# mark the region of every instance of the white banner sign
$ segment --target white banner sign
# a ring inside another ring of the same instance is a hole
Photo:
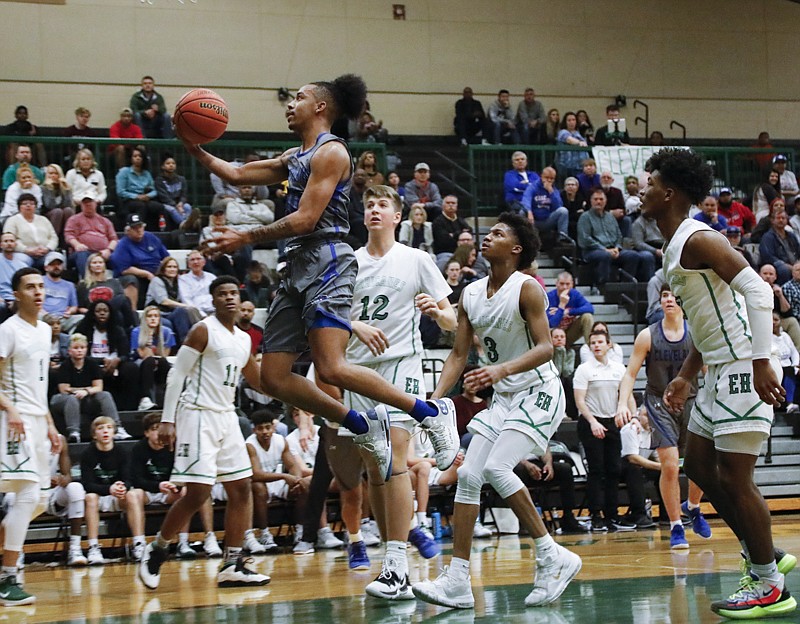
[[[592,155],[597,164],[597,172],[610,171],[614,176],[614,186],[624,191],[625,187],[624,181],[627,176],[633,175],[641,179],[645,169],[645,164],[652,154],[661,149],[661,147],[647,146],[593,146]],[[683,146],[679,149],[688,149]]]

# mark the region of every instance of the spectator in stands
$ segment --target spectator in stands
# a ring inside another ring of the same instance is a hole
[[[654,257],[648,252],[622,249],[622,235],[617,220],[611,215],[605,212],[606,196],[602,189],[596,189],[590,197],[591,209],[583,214],[578,221],[578,247],[582,250],[584,260],[590,264],[592,270],[594,287],[602,287],[608,281],[612,264],[621,268],[641,282],[646,282],[654,274]]]
[[[625,482],[628,490],[629,508],[626,518],[638,529],[651,529],[657,527],[646,510],[645,488],[646,478],[654,483],[658,483],[661,477],[662,464],[656,450],[652,448],[650,427],[646,409],[643,405],[636,416],[620,428],[621,454],[623,461],[621,465],[621,480]]]
[[[662,146],[666,145],[663,133],[658,130],[651,132],[646,143],[650,146]]]
[[[792,266],[792,279],[783,284],[782,289],[784,296],[789,303],[792,315],[800,321],[800,261],[796,261]]]
[[[78,282],[77,288],[78,310],[79,314],[85,314],[92,302],[100,300],[107,301],[110,305],[118,324],[128,331],[139,322],[134,312],[119,279],[107,276],[107,264],[101,253],[92,253],[86,262],[86,268],[83,279]]]
[[[429,220],[434,221],[442,211],[443,201],[438,186],[434,183],[430,181],[430,169],[427,163],[422,162],[415,164],[414,173],[414,179],[408,182],[404,186],[404,199],[406,207],[410,210],[418,204],[425,208],[428,215]]]
[[[514,113],[510,104],[510,95],[509,91],[505,89],[501,89],[498,93],[497,99],[490,105],[487,113],[490,126],[492,130],[492,143],[499,144],[505,142],[513,144],[520,144],[520,137],[516,125]]]
[[[11,285],[11,279],[16,271],[29,265],[28,264],[21,253],[16,252],[17,241],[15,235],[11,232],[4,232],[0,237],[0,324],[13,314],[13,309],[15,302],[15,297]]]
[[[434,219],[432,223],[433,237],[433,251],[437,256],[437,260],[440,254],[445,254],[449,257],[456,249],[459,234],[464,231],[471,231],[469,224],[462,218],[458,214],[458,198],[453,195],[447,195],[442,202],[442,213]]]
[[[77,296],[75,287],[73,283],[62,279],[65,260],[63,254],[57,251],[51,251],[44,258],[44,271],[45,298],[42,308],[44,312],[52,314],[61,319],[62,330],[68,333],[78,325],[83,317],[77,314]]]
[[[634,222],[631,229],[631,236],[633,244],[633,248],[637,251],[651,253],[654,259],[654,265],[657,269],[661,267],[663,255],[662,248],[665,241],[657,225],[655,220],[644,215],[640,215]]]
[[[368,150],[361,153],[354,168],[363,170],[367,176],[366,183],[366,187],[370,187],[379,184],[384,184],[384,177],[377,167],[377,160],[375,152]]]
[[[15,151],[15,162],[7,167],[4,171],[2,181],[2,190],[7,191],[12,184],[17,180],[17,171],[20,166],[24,164],[30,168],[34,175],[36,182],[41,183],[44,179],[44,172],[38,167],[31,164],[32,156],[32,151],[30,145],[26,144],[19,144]]]
[[[183,230],[193,230],[200,219],[200,214],[188,201],[188,186],[185,177],[176,173],[177,166],[175,158],[167,152],[162,159],[160,175],[155,180],[155,185],[158,201],[162,203],[173,224]]]
[[[487,118],[481,103],[473,98],[473,90],[466,86],[463,90],[463,97],[455,103],[454,130],[462,146],[483,141],[488,144]]]
[[[26,255],[28,265],[41,269],[45,266],[45,259],[49,253],[57,249],[59,245],[58,237],[51,223],[46,217],[36,214],[36,201],[33,195],[29,193],[24,193],[19,196],[18,203],[18,213],[6,220],[3,230],[15,234],[17,241],[16,251]]]
[[[81,206],[81,198],[87,195],[87,191],[91,190],[97,203],[101,205],[107,200],[107,192],[105,179],[103,174],[98,168],[91,150],[84,148],[77,151],[72,168],[66,174],[66,180],[72,190],[72,199],[76,208]]]
[[[546,144],[557,144],[557,136],[561,128],[560,127],[561,122],[559,110],[554,108],[548,111],[547,116],[547,120],[545,125],[544,136]]]
[[[208,270],[218,276],[227,275],[235,275],[238,279],[243,280],[249,264],[252,260],[252,246],[246,245],[231,254],[220,254],[208,258],[206,266]],[[209,225],[202,229],[200,236],[201,243],[211,238],[215,238],[221,235],[219,228],[227,226],[226,209],[220,205],[213,209],[209,219]]]
[[[663,269],[659,268],[655,272],[653,277],[648,281],[647,288],[647,300],[646,321],[648,325],[652,324],[659,321],[664,318],[664,314],[661,304],[661,288],[666,282],[663,275]]]
[[[269,200],[259,200],[255,194],[255,188],[251,185],[238,186],[239,196],[227,203],[226,216],[227,225],[237,230],[245,231],[268,225],[275,220],[274,203]],[[355,174],[354,176],[354,187],[355,185]]]
[[[780,176],[777,171],[771,170],[768,174],[765,182],[758,185],[754,190],[752,204],[753,212],[757,222],[769,214],[773,201],[778,198],[782,198],[782,193],[780,185]]]
[[[478,250],[474,234],[471,230],[465,230],[458,234],[457,243],[457,247],[464,245],[468,245],[476,250],[476,256],[474,260],[469,263],[474,272],[477,279],[485,277],[489,272],[489,267],[482,255]],[[442,271],[446,268],[446,264],[439,267]]]
[[[136,146],[131,152],[129,166],[121,168],[116,175],[116,192],[120,203],[118,215],[122,219],[126,219],[129,214],[138,214],[142,220],[154,231],[159,228],[159,219],[165,211],[163,204],[156,199],[157,193],[154,180],[149,170],[149,160],[144,147]]]
[[[8,136],[29,137],[35,136],[39,133],[37,127],[29,121],[29,113],[27,107],[23,105],[18,105],[15,110],[15,121],[9,124],[4,127],[1,134]],[[45,152],[42,144],[36,144],[32,146],[36,153],[38,164],[43,165],[46,161]],[[13,142],[8,144],[7,149],[7,161],[11,162],[11,156],[16,150],[19,144]]]
[[[357,122],[357,126],[354,133],[357,141],[386,143],[388,139],[388,131],[383,126],[382,120],[376,120],[375,116],[371,113],[369,101],[365,102],[365,109],[361,114]]]
[[[443,273],[448,284],[452,291],[447,300],[456,307],[460,299],[460,295],[467,283],[464,280],[461,273],[461,264],[456,260],[451,260],[447,262],[445,270]]]
[[[595,321],[591,328],[591,332],[599,331],[607,333],[609,348],[607,355],[609,360],[623,364],[624,358],[622,347],[618,343],[614,343],[610,336],[610,331],[608,325],[602,321]],[[579,353],[580,364],[593,360],[593,354],[588,341],[581,346]]]
[[[135,410],[139,400],[137,384],[139,372],[135,364],[130,361],[130,344],[126,332],[116,321],[107,302],[99,299],[91,304],[86,314],[75,330],[87,337],[89,344],[87,359],[99,364],[103,372],[103,387],[111,392],[119,411]]]
[[[367,187],[367,175],[365,171],[358,168],[354,170],[352,181],[352,186],[347,206],[348,213],[349,231],[345,240],[354,250],[364,246],[367,242],[368,234],[367,228],[365,224],[363,194]]]
[[[143,139],[144,137],[141,127],[133,122],[134,116],[131,108],[126,107],[121,110],[119,120],[110,126],[109,133],[110,138],[135,139]],[[109,145],[108,149],[109,153],[113,152],[117,169],[123,168],[128,160],[129,145]]]
[[[695,219],[707,225],[718,232],[723,232],[727,229],[728,225],[727,221],[724,216],[719,215],[717,200],[714,196],[708,195],[701,204],[701,211],[694,216]]]
[[[614,419],[616,413],[619,387],[626,368],[620,363],[609,360],[610,341],[607,333],[598,330],[591,333],[589,345],[593,355],[592,359],[580,365],[575,372],[573,380],[575,399],[581,417],[578,422],[578,434],[585,450],[588,470],[587,479],[588,505],[592,518],[592,531],[597,532],[635,530],[634,526],[618,517],[618,496],[621,465],[621,443],[619,431]],[[635,412],[635,402],[631,399],[630,409]]]
[[[585,212],[587,203],[585,198],[581,192],[577,178],[570,176],[565,179],[564,183],[564,187],[560,192],[562,203],[569,213],[569,232],[571,237],[575,237],[577,229],[577,222],[581,215]]]
[[[625,194],[624,198],[625,206],[625,212],[631,219],[635,219],[639,216],[642,202],[641,197],[641,191],[638,177],[634,175],[630,175],[625,178]]]
[[[61,332],[61,319],[51,314],[44,314],[41,319],[51,327],[51,337],[50,360],[51,380],[54,392],[58,388],[54,385],[55,379],[55,374],[60,366],[69,356],[69,345],[70,335]]]
[[[581,163],[589,157],[588,152],[576,150],[556,152],[556,164],[559,173],[562,177],[577,176],[581,173],[582,168]],[[586,147],[588,146],[586,139],[577,131],[577,119],[575,113],[570,111],[565,114],[562,120],[559,131],[556,138],[557,143],[563,145]]]
[[[740,228],[735,226],[729,226],[725,232],[726,237],[733,248],[737,251],[742,254],[745,259],[754,270],[758,269],[757,263],[755,261],[752,254],[742,246],[742,234]]]
[[[771,152],[761,152],[752,155],[752,159],[757,163],[759,168],[762,173],[767,171],[770,167],[775,154]],[[768,132],[763,131],[758,134],[757,142],[750,147],[763,150],[772,148],[771,139]]]
[[[143,299],[149,285],[162,259],[170,255],[161,241],[154,234],[145,231],[145,225],[139,215],[132,214],[127,217],[126,235],[119,242],[110,257],[111,264],[114,271],[114,277],[131,276],[126,280],[121,280],[134,309],[139,309],[138,301]]]
[[[83,453],[80,460],[81,472],[81,481],[86,491],[86,508],[85,513],[89,546],[88,559],[99,564],[105,563],[99,544],[99,512],[124,512],[133,538],[133,559],[140,561],[145,546],[144,507],[144,494],[141,489],[133,488],[131,483],[129,454],[122,448],[114,444],[115,427],[113,419],[101,416],[93,420],[91,427],[93,443]]]
[[[212,172],[209,177],[214,193],[211,204],[212,212],[219,207],[225,208],[228,202],[239,197],[239,187],[224,181]],[[273,201],[268,201],[270,196],[270,192],[268,187],[264,185],[254,185],[255,193],[255,197],[260,201],[265,201],[274,211],[275,207]],[[261,157],[256,153],[250,153],[246,155],[244,160],[236,160],[229,162],[233,167],[240,167],[249,163],[261,160]],[[279,189],[278,196],[285,192]]]
[[[601,186],[601,180],[600,176],[597,172],[596,161],[592,158],[585,158],[581,163],[582,171],[577,176],[581,194],[585,198],[589,197],[593,189]]]
[[[787,168],[787,157],[782,154],[778,154],[773,157],[772,162],[773,170],[779,174],[779,183],[783,197],[787,205],[793,205],[795,197],[800,193],[800,187],[798,187],[798,182],[794,172]]]
[[[433,253],[434,244],[432,223],[427,220],[427,213],[423,207],[418,206],[409,211],[409,218],[401,222],[398,238],[398,241],[402,244],[416,248],[431,254]]]
[[[518,105],[515,119],[518,133],[522,143],[527,144],[539,144],[543,143],[543,136],[545,127],[546,119],[545,111],[542,103],[535,98],[535,92],[533,88],[529,87],[524,90],[523,99]]]
[[[277,287],[277,283],[271,280],[268,271],[264,265],[254,259],[247,267],[246,276],[244,283],[244,287],[246,298],[258,307],[263,307],[268,308],[274,298]]]
[[[19,212],[19,201],[24,196],[31,196],[35,201],[35,210],[38,211],[42,204],[42,193],[41,188],[36,182],[30,167],[26,165],[22,165],[16,172],[17,179],[5,192],[3,209],[0,213],[0,222],[4,222],[5,220]]]
[[[474,267],[477,259],[477,251],[473,245],[464,244],[457,247],[447,262],[448,265],[453,262],[458,262],[461,268],[460,271],[461,279],[465,285],[479,279],[478,274]]]
[[[171,367],[167,359],[177,346],[173,332],[167,327],[162,325],[161,313],[157,306],[147,306],[143,312],[140,325],[132,330],[130,342],[133,361],[139,366],[139,393],[141,397],[138,406],[138,411],[144,411],[156,408],[156,384],[163,386],[166,382],[168,373]]]
[[[569,220],[569,211],[562,205],[560,193],[555,184],[557,172],[553,167],[545,167],[542,171],[540,179],[529,185],[522,198],[522,205],[529,219],[540,233],[557,229],[558,235],[558,240],[570,240],[568,232]]]
[[[163,98],[154,88],[155,84],[152,76],[144,76],[141,81],[141,89],[132,95],[128,106],[133,110],[135,123],[141,127],[146,138],[172,138],[171,120]]]
[[[45,169],[45,180],[42,186],[42,201],[41,214],[47,217],[60,239],[62,239],[64,223],[74,213],[73,208],[72,192],[61,167],[57,164],[49,164]]]
[[[718,213],[725,218],[729,227],[738,227],[741,233],[750,233],[756,225],[756,220],[754,214],[748,207],[733,199],[731,189],[727,187],[723,187],[719,192],[718,201]]]
[[[107,262],[119,243],[114,226],[110,220],[98,213],[98,205],[93,187],[87,187],[78,198],[80,212],[72,216],[67,220],[64,230],[64,237],[72,249],[70,256],[70,261],[76,268],[79,276],[83,276],[86,271],[87,259],[93,254],[98,254]]]
[[[791,279],[791,266],[800,259],[800,241],[794,233],[786,229],[788,222],[788,217],[784,208],[779,205],[782,200],[775,200],[775,205],[772,209],[772,215],[770,219],[771,228],[763,235],[759,247],[760,263],[773,264],[777,273],[777,283],[781,285]]]
[[[623,132],[616,130],[609,132],[608,125],[608,121],[612,122],[612,128],[617,128],[616,124],[620,119],[620,111],[617,105],[613,104],[606,107],[606,115],[607,123],[603,126],[597,129],[595,136],[595,144],[603,146],[622,145],[626,145],[630,144],[630,138],[627,129]]]
[[[396,191],[400,197],[404,200],[405,194],[405,190],[404,186],[400,184],[400,177],[396,171],[388,171],[386,178],[386,184]]]
[[[214,312],[213,302],[209,287],[216,277],[214,274],[204,271],[206,259],[199,251],[192,251],[187,258],[187,266],[188,272],[178,276],[178,288],[181,301],[198,310],[205,316]]]
[[[617,220],[624,238],[630,237],[631,223],[631,218],[626,216],[625,201],[621,190],[613,186],[614,180],[613,174],[609,171],[604,171],[600,173],[601,187],[606,194],[607,200],[606,211],[611,213]]]
[[[778,313],[781,319],[781,328],[786,331],[798,349],[800,349],[800,324],[797,318],[793,316],[791,305],[783,292],[782,288],[776,282],[777,276],[776,271],[774,266],[770,264],[763,264],[759,270],[759,275],[770,287],[773,292],[774,298],[773,310]]]
[[[574,349],[567,346],[567,337],[565,331],[559,327],[555,327],[551,329],[551,338],[553,345],[553,364],[556,368],[561,379],[565,394],[566,404],[566,415],[575,420],[578,416],[574,400],[572,380],[575,368],[576,353]]]
[[[69,137],[92,137],[97,136],[97,132],[88,126],[91,117],[91,113],[89,109],[81,106],[75,110],[75,123],[65,129],[62,136]]]
[[[576,115],[579,133],[586,138],[587,142],[590,146],[594,144],[594,127],[586,111],[582,109],[576,111]]]
[[[594,307],[574,286],[574,279],[571,273],[564,271],[557,276],[556,287],[547,293],[549,303],[547,313],[550,328],[562,328],[566,333],[566,344],[569,348],[582,336],[587,343],[593,322]]]
[[[522,212],[523,208],[523,197],[527,189],[533,184],[540,179],[539,174],[528,170],[528,160],[526,154],[521,151],[515,151],[512,155],[512,169],[507,171],[504,176],[504,200],[507,208],[514,212]]]
[[[237,327],[249,335],[251,339],[251,354],[255,355],[260,352],[263,338],[263,328],[257,325],[252,322],[254,317],[256,308],[253,301],[241,301],[240,308],[240,316],[236,324]]]
[[[64,419],[67,438],[70,443],[77,443],[81,441],[81,418],[86,416],[90,419],[99,416],[109,417],[116,425],[115,439],[122,440],[131,438],[121,423],[115,402],[111,394],[103,389],[102,371],[97,363],[86,358],[88,346],[87,336],[76,332],[69,338],[69,356],[59,367],[56,376],[59,391],[51,398],[50,405],[54,417]]]
[[[201,312],[181,299],[178,279],[179,273],[179,266],[177,260],[171,256],[166,256],[160,261],[154,277],[149,283],[146,296],[146,306],[156,305],[161,312],[163,324],[171,328],[176,336],[177,343],[181,345],[193,324],[200,320],[203,316]]]
[[[786,392],[784,410],[789,413],[797,412],[800,408],[795,401],[795,394],[797,382],[797,369],[800,364],[800,354],[794,343],[788,335],[782,332],[782,319],[776,309],[772,314],[773,327],[772,344],[772,352],[778,355],[783,372],[781,385]]]

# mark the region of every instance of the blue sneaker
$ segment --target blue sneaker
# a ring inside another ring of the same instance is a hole
[[[678,525],[671,529],[670,542],[670,548],[674,550],[681,550],[689,548],[689,544],[686,538],[684,529],[682,525]]]
[[[367,554],[365,542],[362,539],[361,541],[350,543],[348,546],[348,552],[349,568],[352,570],[368,570],[370,567],[370,561]]]
[[[429,559],[435,557],[440,553],[440,549],[430,534],[421,526],[417,526],[409,532],[408,540],[417,548],[419,552],[424,558]]]
[[[710,539],[712,535],[711,529],[704,517],[699,507],[691,510],[688,507],[688,501],[684,501],[681,506],[682,513],[688,516],[691,520],[693,532],[703,539]]]

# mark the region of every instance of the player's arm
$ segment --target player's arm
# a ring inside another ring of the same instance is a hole
[[[519,357],[509,361],[483,367],[473,370],[465,376],[465,382],[476,391],[486,388],[511,375],[522,372],[532,370],[552,359],[553,349],[550,333],[549,324],[546,313],[547,300],[541,295],[541,288],[530,279],[523,284],[520,294],[520,312],[528,327],[534,346]]]
[[[288,156],[299,148],[292,148],[276,158],[254,161],[240,166],[236,166],[207,152],[199,146],[190,144],[179,136],[190,155],[194,157],[207,169],[223,180],[235,186],[244,185],[269,185],[279,183],[288,178]]]
[[[249,385],[254,389],[261,391],[261,383],[259,366],[252,355],[249,358],[247,363],[242,370],[242,374]]]
[[[17,439],[25,433],[24,425],[18,412],[12,401],[8,398],[4,392],[0,392],[0,410],[5,411],[6,413],[9,430],[10,439]],[[6,358],[0,357],[0,376],[2,376],[6,363]]]
[[[661,464],[652,460],[646,458],[638,454],[631,454],[624,457],[628,461],[633,464],[641,466],[643,468],[659,471],[661,470]]]
[[[388,339],[380,328],[364,323],[363,321],[353,320],[351,323],[352,330],[358,340],[365,344],[369,349],[373,356],[377,356],[385,352],[390,346]]]
[[[255,449],[251,444],[247,443],[246,445],[248,454],[251,464],[252,472],[253,472],[252,481],[257,482],[272,482],[282,480],[285,476],[284,474],[267,472],[261,469],[261,465]]]
[[[310,483],[310,478],[304,478],[302,467],[302,462],[298,461],[291,451],[287,442],[282,453],[282,461],[285,474],[282,476],[291,490],[299,490],[303,491],[307,490]]]
[[[651,345],[651,338],[649,328],[644,328],[637,336],[634,343],[633,351],[630,357],[626,372],[622,379],[620,384],[617,411],[615,418],[616,425],[620,427],[629,422],[633,414],[630,408],[630,402],[636,378],[649,352]]]
[[[59,433],[59,438],[61,442],[61,447],[59,453],[59,458],[58,462],[60,474],[54,478],[52,485],[65,487],[72,481],[71,474],[71,470],[72,466],[69,454],[68,446],[63,442],[63,437]]]
[[[458,381],[465,367],[469,353],[473,343],[474,331],[463,305],[463,290],[458,308],[458,322],[452,350],[445,362],[437,385],[431,397],[435,399],[444,397]]]
[[[452,306],[447,298],[445,298],[437,302],[432,296],[426,293],[420,293],[415,298],[415,304],[422,313],[434,320],[441,329],[447,331],[451,331],[455,329],[457,324],[456,316]]]

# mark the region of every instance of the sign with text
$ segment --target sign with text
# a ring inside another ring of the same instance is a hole
[[[592,155],[597,164],[597,172],[610,171],[614,176],[614,186],[624,191],[625,187],[624,181],[627,176],[634,175],[638,178],[644,173],[646,163],[650,156],[661,148],[656,146],[593,146]],[[689,149],[684,146],[679,149]]]

